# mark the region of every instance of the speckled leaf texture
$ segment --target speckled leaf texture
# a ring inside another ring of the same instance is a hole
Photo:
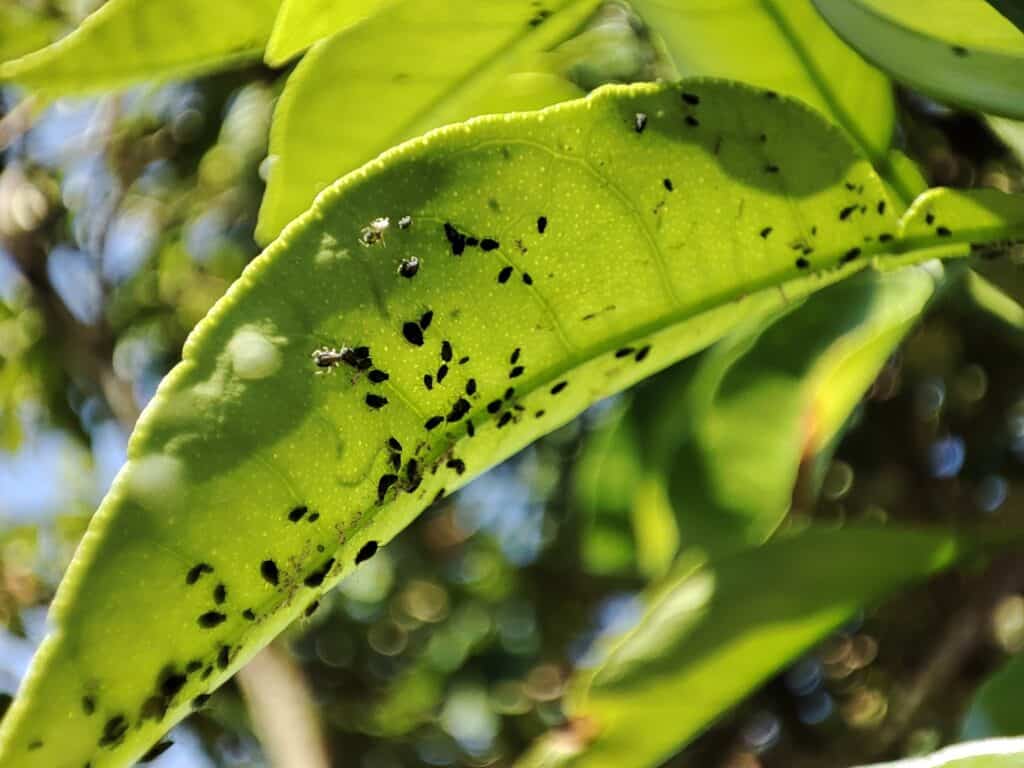
[[[591,403],[707,345],[752,313],[773,309],[860,270],[893,245],[898,226],[881,180],[843,135],[805,107],[740,85],[692,80],[680,85],[614,86],[542,112],[483,118],[438,131],[394,150],[335,184],[248,269],[188,338],[181,363],[165,378],[130,439],[127,463],[92,522],[51,610],[51,630],[0,729],[0,767],[127,766],[324,592],[398,533],[429,504],[576,415]],[[935,231],[916,238],[918,248],[945,239]],[[323,346],[352,352],[314,358]]]
[[[821,13],[843,38],[863,55],[895,78],[942,101],[1004,116],[1024,118],[1024,33],[984,0],[930,0],[925,6],[918,0],[813,0]]]
[[[928,756],[908,759],[895,762],[861,767],[865,768],[1024,768],[1024,739],[991,739],[952,746]]]
[[[544,6],[504,0],[403,0],[389,4],[365,21],[313,46],[290,76],[275,111],[270,140],[270,171],[257,225],[257,239],[264,244],[275,238],[287,223],[307,209],[316,195],[331,183],[396,144],[436,128],[486,113],[539,108],[582,95],[577,87],[550,72],[527,77],[539,54],[573,35],[600,4],[600,0],[552,0]]]
[[[0,81],[12,81],[46,97],[106,91],[140,81],[192,76],[244,61],[261,58],[281,0],[109,0],[68,36],[46,48],[0,65]]]

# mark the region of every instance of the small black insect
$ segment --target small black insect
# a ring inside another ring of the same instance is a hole
[[[695,117],[691,115],[687,115],[684,120],[687,125],[691,127],[697,127],[700,125],[699,120]]]
[[[199,563],[191,568],[186,575],[186,582],[189,586],[195,584],[204,574],[213,573],[214,569],[209,565],[205,563]]]
[[[634,358],[636,362],[642,362],[648,355],[651,349],[651,345],[646,345],[638,350],[635,355]]]
[[[513,272],[513,267],[507,266],[502,268],[499,272],[497,280],[501,284],[506,283],[511,276]]]
[[[304,618],[310,618],[318,609],[320,604],[318,600],[314,600],[307,606],[304,612]]]
[[[696,94],[685,92],[684,91],[681,95],[683,101],[688,104],[692,106],[700,105],[700,98]]]
[[[562,381],[557,383],[551,388],[550,393],[553,395],[557,395],[567,387],[568,383],[567,381]]]
[[[434,314],[432,310],[426,310],[421,316],[419,323],[420,328],[424,331],[428,329],[432,321]]]
[[[455,471],[457,475],[462,475],[465,471],[466,467],[464,461],[457,458],[453,458],[446,463],[446,467]]]
[[[394,474],[386,474],[381,476],[378,483],[378,501],[382,503],[388,491],[398,480],[398,476]]]
[[[500,248],[500,243],[493,239],[489,238],[485,238],[480,241],[480,247],[482,251],[488,252]]]
[[[355,557],[355,564],[358,565],[374,556],[374,555],[378,550],[378,542],[371,540],[362,546]]]
[[[763,228],[759,233],[762,238],[767,239],[772,232],[773,228],[769,226]]]
[[[448,373],[449,369],[446,364],[442,364],[439,368],[436,373],[436,380],[438,383],[442,383],[446,377]]]
[[[388,438],[388,443],[389,447],[394,451],[399,452],[399,453],[403,451],[403,447],[401,443],[393,436]]]
[[[523,374],[525,370],[524,366],[517,365],[512,368],[509,373],[509,378],[517,378]]]
[[[371,393],[370,393],[365,396],[365,403],[371,408],[377,410],[388,404],[389,400],[385,397]]]
[[[335,559],[331,557],[318,569],[308,575],[304,580],[304,584],[308,587],[316,587],[321,585],[335,564]]]
[[[200,626],[205,629],[213,628],[224,622],[228,618],[225,614],[215,611],[209,611],[199,616],[197,621]]]
[[[662,183],[665,189],[670,192],[674,190],[673,182],[668,178],[664,178]]]
[[[428,431],[432,430],[441,425],[444,421],[444,417],[440,416],[433,416],[426,421],[424,426]]]
[[[213,593],[214,602],[218,605],[222,605],[227,599],[227,587],[222,583],[216,586]]]
[[[471,396],[476,393],[477,386],[475,378],[470,378],[466,383],[465,390],[467,395]]]
[[[298,522],[308,513],[308,507],[304,505],[301,505],[294,508],[289,512],[288,518],[292,523]]]
[[[533,280],[530,274],[525,271],[522,275],[522,280],[524,284],[529,285],[533,285]]]
[[[403,335],[408,342],[416,346],[422,346],[424,342],[421,326],[416,322],[411,321],[403,323],[402,331]]]
[[[839,220],[845,220],[849,218],[853,212],[857,210],[858,206],[856,205],[847,206],[840,210],[839,215]]]
[[[247,609],[243,611],[242,616],[248,621],[255,621],[256,617],[255,612],[251,609]]]
[[[371,382],[376,384],[386,382],[390,377],[387,372],[375,369],[368,374],[368,378]]]
[[[451,344],[448,340],[443,340],[441,347],[441,357],[444,362],[451,362],[453,356],[453,352]]]
[[[948,237],[952,235],[951,230],[944,226],[939,226],[936,230],[936,234],[941,237]]]
[[[269,559],[262,562],[260,568],[260,572],[264,580],[275,586],[279,584],[279,570],[277,564],[272,560]]]
[[[158,743],[145,753],[138,761],[140,764],[144,764],[152,762],[167,751],[173,746],[174,742],[173,740],[166,740]]]
[[[407,278],[414,278],[420,269],[420,260],[414,256],[402,260],[399,265],[397,272],[400,276]]]
[[[537,230],[539,234],[544,234],[546,230],[548,222],[547,218],[544,216],[540,216],[537,220]]]

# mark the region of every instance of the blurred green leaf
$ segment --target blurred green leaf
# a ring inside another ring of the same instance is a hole
[[[668,3],[657,0],[634,0],[633,5],[661,39],[679,76],[711,76],[737,80],[799,98],[842,126],[880,167],[892,139],[895,113],[891,85],[886,77],[863,60],[828,28],[809,0],[789,0],[785,2],[750,0],[730,3],[728,10],[714,11],[705,1],[685,0]]]
[[[1010,659],[1004,666],[989,677],[976,693],[965,716],[962,728],[962,737],[966,740],[980,739],[1001,736],[1018,736],[1024,733],[1024,711],[1021,707],[1021,694],[1024,689],[1024,657],[1019,656]]]
[[[919,0],[813,0],[824,17],[852,46],[895,78],[939,100],[974,109],[1017,118],[1024,117],[1024,34],[983,0],[931,0],[925,13]]]
[[[648,592],[644,617],[620,639],[607,641],[606,661],[579,677],[567,703],[571,730],[541,742],[521,763],[521,767],[567,765],[590,768],[657,765],[785,665],[859,611],[900,588],[954,564],[967,550],[953,535],[893,528],[850,527],[833,529],[813,527],[734,556],[708,562],[698,553],[684,553],[671,576]]]
[[[801,105],[736,84],[694,80],[680,85],[617,86],[545,111],[475,120],[406,144],[339,182],[286,235],[255,260],[188,338],[181,362],[163,382],[130,439],[127,463],[95,516],[51,609],[52,625],[22,689],[0,726],[0,767],[40,768],[99,759],[107,766],[128,764],[191,710],[190,700],[217,687],[322,594],[411,522],[425,507],[608,395],[711,343],[745,318],[777,308],[861,270],[888,248],[878,240],[900,226],[891,210],[863,206],[887,199],[883,182],[837,130]],[[914,242],[927,257],[942,235],[914,232]],[[799,236],[815,244],[798,266],[790,242]],[[324,346],[355,348],[336,359],[318,352]],[[877,566],[863,583],[876,584],[890,566]],[[970,231],[1003,238],[1005,229]],[[905,541],[902,567],[913,565]]]
[[[396,0],[346,0],[342,3],[335,0],[283,0],[266,50],[265,59],[272,66],[280,66],[316,42],[348,28],[371,16]]]
[[[6,61],[47,45],[57,36],[61,27],[56,19],[33,12],[17,4],[3,3],[0,7],[0,62]]]
[[[926,757],[911,758],[899,761],[862,767],[864,768],[1024,768],[1024,739],[993,739],[962,744],[946,748]]]
[[[533,68],[539,54],[570,36],[592,13],[601,0],[557,0],[548,13],[528,4],[489,0],[409,0],[389,6],[369,19],[314,46],[290,76],[276,109],[270,139],[270,173],[257,227],[257,237],[263,244],[275,238],[285,225],[308,208],[317,194],[332,182],[396,144],[440,126],[490,112],[535,109],[583,94],[572,84],[551,74],[510,77]]]
[[[110,0],[83,21],[73,33],[46,48],[0,65],[0,80],[12,81],[48,98],[69,94],[101,92],[139,82],[197,75],[260,57],[270,33],[280,0],[224,0],[214,3],[203,0]]]

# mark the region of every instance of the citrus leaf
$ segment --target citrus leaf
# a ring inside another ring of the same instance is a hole
[[[780,306],[864,268],[899,224],[891,213],[863,205],[886,199],[882,181],[837,130],[798,104],[735,84],[695,81],[680,84],[608,88],[542,112],[480,118],[405,144],[337,183],[247,269],[187,340],[181,363],[165,378],[130,439],[127,463],[102,503],[51,608],[52,628],[0,729],[0,767],[38,768],[96,760],[105,767],[128,764],[318,598],[431,504],[588,406],[716,340],[742,318]],[[789,242],[799,236],[815,244],[806,266],[797,266]]]
[[[519,767],[569,765],[579,768],[657,765],[785,665],[859,611],[909,583],[950,566],[966,553],[967,547],[950,534],[887,528],[854,527],[831,529],[813,527],[734,556],[708,561],[692,553],[683,555],[671,576],[650,590],[645,599],[647,610],[636,626],[619,639],[609,641],[605,662],[576,680],[567,705],[572,730],[544,739],[521,763]]]
[[[1021,0],[987,0],[991,6],[995,8],[1019,29],[1024,31],[1024,2]]]
[[[919,0],[813,0],[821,13],[843,38],[866,57],[897,79],[939,100],[979,110],[1017,118],[1024,117],[1024,33],[983,0],[933,0],[924,14]]]
[[[14,81],[46,97],[103,91],[146,80],[159,80],[197,75],[260,57],[272,26],[280,0],[224,0],[214,3],[203,0],[110,0],[87,18],[70,35],[43,49],[0,65],[0,80]]]
[[[371,16],[396,0],[348,0],[341,2],[334,0],[283,0],[265,54],[265,60],[272,66],[280,66],[319,40],[333,35]]]
[[[1016,736],[1024,734],[1024,715],[1020,707],[1020,693],[1024,686],[1024,657],[1018,656],[1011,659],[1000,669],[988,678],[976,693],[965,716],[961,735],[965,739],[977,739],[1001,736]],[[1024,746],[1019,750],[1024,756]]]
[[[35,13],[17,4],[0,4],[0,62],[19,56],[49,44],[60,31],[60,23],[51,17]]]
[[[730,3],[728,11],[715,12],[702,0],[685,0],[668,3],[658,0],[633,0],[633,5],[663,42],[679,76],[713,76],[741,81],[799,98],[842,126],[881,168],[895,125],[895,109],[891,86],[886,76],[868,64],[829,29],[809,0],[745,0]]]
[[[1024,768],[1024,739],[992,739],[961,744],[946,748],[928,756],[869,766],[861,768]]]
[[[570,36],[591,14],[601,0],[556,0],[547,12],[529,4],[489,0],[408,0],[392,5],[350,29],[313,46],[289,78],[275,111],[270,140],[270,172],[257,226],[257,238],[266,244],[291,220],[307,209],[318,192],[337,179],[396,144],[438,127],[492,111],[539,108],[580,93],[568,83],[558,86],[553,78],[512,82],[517,97],[504,101],[510,86],[508,77],[529,67],[536,55]]]

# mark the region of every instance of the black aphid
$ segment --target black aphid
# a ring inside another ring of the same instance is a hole
[[[926,224],[931,225],[935,222],[935,217],[933,213],[929,212],[930,213],[927,213],[925,218],[926,222]]]
[[[378,369],[374,369],[368,374],[368,378],[372,383],[377,384],[387,381],[390,377],[388,373]]]
[[[388,491],[398,480],[398,476],[394,474],[386,474],[381,476],[378,482],[378,491],[377,495],[379,503],[383,501]]]
[[[436,380],[438,383],[442,383],[446,377],[448,373],[449,369],[446,364],[442,364],[439,368],[436,373]]]
[[[480,247],[482,251],[488,252],[500,248],[500,243],[492,238],[485,238],[480,241]]]
[[[856,205],[850,205],[840,210],[839,215],[839,220],[845,220],[849,218],[853,212],[857,210],[858,206]]]
[[[773,228],[769,226],[761,229],[759,234],[762,238],[767,239],[772,232]]]
[[[499,271],[497,279],[498,283],[502,284],[506,283],[511,276],[513,272],[513,267],[509,266],[505,266]]]
[[[638,350],[635,355],[634,358],[636,362],[642,362],[648,355],[651,349],[651,345],[646,345]]]
[[[936,234],[941,237],[948,237],[952,235],[951,230],[944,226],[939,226],[936,230]]]
[[[433,378],[431,374],[425,374],[423,378],[424,384],[427,390],[432,390],[433,386]]]
[[[546,411],[542,409],[535,412],[534,417],[538,419],[542,418],[546,413]]]
[[[453,458],[446,463],[446,467],[455,471],[457,475],[461,475],[466,471],[465,462],[462,460],[457,458]]]
[[[393,436],[388,438],[388,443],[389,447],[394,451],[399,452],[403,452],[403,447],[401,443]]]
[[[308,520],[309,523],[315,523],[320,517],[320,513],[314,512],[309,515]]]
[[[451,362],[453,356],[453,352],[451,344],[448,340],[443,340],[441,347],[441,357],[444,362]]]
[[[639,112],[634,115],[634,129],[636,133],[642,133],[647,125],[648,117],[646,113]],[[540,231],[543,232],[542,228]]]
[[[524,366],[514,366],[509,373],[509,379],[517,378],[523,374],[525,370]]]
[[[320,604],[318,600],[314,600],[307,606],[304,612],[304,617],[309,618],[316,612]]]
[[[553,395],[557,395],[567,387],[568,383],[567,381],[562,381],[557,383],[551,388],[550,393]]]
[[[167,669],[161,674],[160,683],[160,691],[163,697],[167,699],[172,699],[183,689],[187,682],[187,678],[184,674],[177,673],[172,669]]]
[[[423,337],[422,330],[418,322],[409,322],[403,323],[402,333],[406,340],[410,343],[416,346],[422,346],[424,342]]]
[[[795,262],[796,267],[800,269],[805,269],[809,267],[811,263],[807,259],[803,257],[798,257]]]
[[[200,615],[197,620],[198,623],[202,628],[207,629],[213,628],[223,623],[228,618],[225,614],[215,611],[209,611]]]
[[[685,92],[684,91],[681,95],[683,101],[688,104],[692,106],[697,106],[700,102],[700,98],[696,94]]]
[[[545,216],[540,216],[537,220],[537,230],[539,234],[544,234],[547,227],[548,221]]]
[[[459,256],[463,254],[466,246],[466,236],[461,233],[451,224],[447,222],[444,225],[444,232],[450,244],[453,255]]]
[[[141,764],[149,763],[154,761],[172,747],[174,743],[173,740],[166,740],[158,743],[145,753],[138,761]]]
[[[444,417],[440,416],[433,416],[426,421],[424,425],[427,430],[432,430],[441,425],[444,421]]]
[[[225,645],[221,645],[218,652],[216,665],[221,669],[225,669],[229,666],[231,659],[231,650],[229,646]]]
[[[475,436],[475,428],[472,420],[468,420],[466,424],[466,429],[467,435],[470,439]]]
[[[405,278],[411,278],[415,277],[419,270],[420,266],[420,260],[414,256],[402,260],[399,265],[397,272],[399,275]]]
[[[99,742],[99,746],[104,747],[110,747],[119,744],[123,739],[129,727],[128,719],[123,715],[116,715],[108,720],[105,724]]]
[[[316,587],[321,585],[335,564],[335,559],[331,557],[318,569],[305,577],[304,584],[308,587]]]
[[[508,387],[505,391],[503,397],[506,401],[510,400],[514,397],[515,393],[515,389],[512,387]]]
[[[687,115],[684,119],[685,123],[689,126],[693,127],[697,127],[700,125],[699,120],[695,117],[691,115]]]
[[[419,325],[422,330],[425,331],[428,329],[432,321],[434,314],[432,310],[426,310],[421,316],[419,321]]]
[[[299,522],[308,512],[308,507],[304,505],[294,507],[289,513],[288,518],[293,523]]]
[[[878,202],[876,209],[878,214],[884,214],[886,209],[886,201],[882,200]]]
[[[96,702],[94,697],[90,695],[86,695],[81,698],[82,709],[86,715],[91,715],[95,713],[96,709]]]
[[[857,247],[851,249],[844,253],[840,260],[840,264],[844,264],[849,262],[855,259],[861,255],[861,249]]]
[[[502,415],[497,424],[498,428],[502,428],[506,426],[513,418],[512,413],[507,411]]]
[[[218,605],[222,605],[227,599],[227,589],[225,584],[221,583],[214,588],[213,595],[214,602]]]
[[[631,355],[635,351],[633,347],[627,347],[629,346],[618,349],[615,353],[615,358],[622,358]]]
[[[502,400],[495,400],[487,404],[487,411],[493,414],[498,412],[502,406]]]
[[[260,566],[260,572],[263,579],[272,585],[276,586],[279,582],[279,570],[277,564],[272,560],[268,559],[263,561]]]
[[[462,419],[470,411],[470,402],[463,398],[459,398],[455,403],[446,418],[449,423],[453,423]]]
[[[378,550],[378,542],[371,540],[362,546],[356,555],[355,560],[356,565],[360,564],[365,561],[371,559]]]
[[[521,353],[521,348],[517,347],[512,353],[509,360],[510,364],[516,364],[519,360]]]
[[[673,182],[668,178],[664,178],[662,183],[665,189],[670,192],[674,190]]]
[[[251,609],[247,609],[243,611],[242,616],[248,621],[255,621],[256,617],[255,612]]]
[[[213,567],[205,563],[199,563],[191,568],[186,575],[186,583],[189,585],[193,585],[205,574],[213,573]]]
[[[373,409],[380,409],[389,403],[388,398],[372,393],[370,393],[365,396],[365,401],[368,406]]]
[[[522,275],[522,280],[524,284],[529,285],[533,285],[533,280],[530,274],[525,271]]]
[[[471,396],[475,394],[477,389],[476,379],[470,378],[466,383],[465,387],[465,391],[467,395]]]
[[[767,164],[764,166],[764,170],[766,173],[773,174],[780,172],[780,167],[775,164]]]
[[[200,709],[206,705],[211,698],[211,694],[200,694],[193,699],[191,703],[193,709]]]

